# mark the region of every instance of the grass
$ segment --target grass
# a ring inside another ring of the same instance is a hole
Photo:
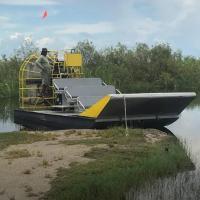
[[[143,130],[137,129],[133,130],[129,130],[129,135],[125,137],[125,130],[121,128],[107,130],[105,131],[99,132],[100,139],[93,139],[65,142],[66,145],[84,144],[88,145],[107,144],[109,148],[98,148],[94,146],[91,151],[85,154],[85,157],[96,159],[95,160],[86,164],[74,164],[68,169],[59,169],[57,176],[52,182],[52,186],[49,192],[45,196],[46,199],[73,200],[118,200],[125,199],[126,192],[131,188],[137,188],[142,186],[146,182],[150,182],[159,177],[174,175],[178,172],[189,169],[193,166],[185,151],[176,138],[171,136],[166,136],[166,139],[152,144],[146,142]],[[165,150],[167,146],[168,151]]]
[[[13,150],[6,152],[7,156],[5,157],[8,159],[14,159],[26,157],[30,157],[31,156],[30,152],[26,149],[15,149],[17,150]]]
[[[107,143],[106,139],[80,139],[76,140],[67,140],[61,143],[63,143],[67,145],[81,145],[81,144],[92,146],[99,144],[103,144]]]
[[[15,196],[11,196],[10,198],[9,196],[9,200],[15,200]]]
[[[52,176],[51,174],[45,174],[45,178],[49,179],[53,177]]]
[[[38,141],[42,141],[54,139],[56,137],[52,134],[48,134],[36,133],[33,134],[25,132],[14,132],[10,133],[1,133],[0,136],[0,150],[2,150],[6,148],[10,145],[24,144],[33,143]]]
[[[27,185],[25,185],[25,192],[32,192],[33,190],[33,188],[31,186]]]
[[[0,192],[0,196],[5,194],[5,189],[1,189]]]
[[[48,160],[45,159],[43,160],[41,165],[45,168],[48,168],[46,167],[50,166],[50,164]]]
[[[37,151],[37,157],[42,157],[43,155],[41,151]]]
[[[23,174],[30,175],[32,173],[30,169],[27,169],[23,171]]]
[[[33,193],[33,188],[31,186],[27,185],[25,185],[25,192],[28,194],[25,196],[30,197],[37,197],[38,195],[39,194]]]
[[[54,156],[54,161],[60,161],[64,159],[64,156],[62,155],[58,156]]]
[[[94,135],[99,138],[91,138],[74,140],[67,140],[63,142],[63,144],[70,145],[78,145],[82,144],[92,146],[94,146],[98,144],[106,144],[112,147],[115,145],[122,145],[127,144],[125,145],[136,143],[144,143],[145,141],[142,129],[134,129],[134,137],[127,137],[126,134],[122,128],[112,128],[114,129],[109,129],[105,131],[99,131],[97,134],[95,131]],[[92,134],[90,131],[90,135]],[[132,136],[132,133],[131,134]]]

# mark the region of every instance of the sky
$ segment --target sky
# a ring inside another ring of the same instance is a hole
[[[160,43],[169,43],[174,50],[181,50],[183,54],[198,57],[200,56],[200,1],[198,0],[106,0],[0,0],[0,55],[4,54],[11,55],[14,49],[17,49],[24,41],[33,42],[40,48],[45,47],[52,50],[60,50],[73,48],[79,41],[90,40],[99,49],[120,43],[127,45],[128,48],[133,48],[138,42],[146,43],[151,46]],[[42,20],[42,14],[46,9],[48,12],[48,17]]]

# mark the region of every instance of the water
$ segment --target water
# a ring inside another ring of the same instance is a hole
[[[0,133],[4,132],[8,132],[17,131],[19,130],[19,126],[15,124],[14,123],[13,112],[15,108],[18,108],[18,99],[14,98],[12,99],[0,99]]]
[[[181,116],[179,120],[167,127],[169,129],[180,139],[186,141],[191,153],[192,159],[196,166],[200,167],[200,106],[198,105],[194,106],[196,107],[190,107],[183,111]]]

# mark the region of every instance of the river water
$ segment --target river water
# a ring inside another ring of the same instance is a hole
[[[19,126],[15,124],[14,124],[13,120],[14,121],[13,115],[14,109],[19,107],[18,103],[18,99],[16,98],[12,98],[14,99],[0,99],[0,133],[5,132],[11,132],[19,130]]]
[[[173,134],[181,140],[185,140],[190,151],[192,160],[196,166],[196,170],[191,172],[187,172],[178,174],[177,176],[158,180],[153,184],[148,184],[140,190],[136,191],[130,191],[127,195],[127,200],[180,200],[200,200],[200,102],[197,98],[196,102],[194,102],[183,111],[180,117],[176,122],[166,128],[175,133]],[[16,131],[21,128],[13,122],[13,112],[15,108],[18,108],[18,99],[0,99],[0,133],[5,132],[9,132]]]

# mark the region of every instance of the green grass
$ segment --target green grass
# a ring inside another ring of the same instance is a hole
[[[10,133],[1,133],[0,136],[0,150],[2,150],[6,148],[10,145],[24,144],[31,143],[39,141],[54,139],[55,136],[51,135],[53,134],[46,134],[38,133],[32,134],[25,132],[14,132]]]
[[[30,157],[31,156],[30,152],[26,149],[17,149],[13,150],[6,152],[7,156],[5,157],[8,159],[15,159],[19,158]]]
[[[85,139],[71,140],[67,140],[63,142],[63,144],[70,145],[75,145],[82,144],[92,146],[99,144],[116,145],[125,145],[123,144],[130,145],[128,144],[133,145],[133,143],[137,143],[137,144],[142,142],[143,143],[145,142],[144,137],[142,130],[143,129],[134,129],[134,131],[131,130],[129,131],[131,135],[132,136],[134,133],[134,137],[128,137],[127,137],[125,132],[123,128],[114,128],[104,131],[95,132],[94,131],[93,136],[99,137],[97,138],[92,138],[92,137]],[[90,135],[92,134],[90,131]]]
[[[152,144],[146,142],[143,130],[135,129],[137,130],[129,130],[129,136],[125,136],[125,129],[119,129],[116,128],[98,133],[103,138],[99,139],[94,139],[92,144],[92,139],[81,141],[74,141],[74,145],[79,143],[89,145],[93,144],[94,145],[98,143],[108,144],[108,148],[101,148],[93,147],[91,151],[85,154],[86,157],[96,159],[86,164],[79,164],[71,165],[71,168],[67,169],[59,169],[57,178],[53,180],[51,190],[46,194],[45,198],[49,200],[93,200],[114,200],[125,199],[125,193],[132,187],[137,188],[142,186],[145,182],[154,180],[159,177],[174,175],[182,170],[191,169],[193,166],[185,151],[175,137],[167,136],[165,140]],[[109,144],[114,144],[110,149]],[[68,146],[69,142],[65,142]],[[165,150],[167,146],[168,151]]]

